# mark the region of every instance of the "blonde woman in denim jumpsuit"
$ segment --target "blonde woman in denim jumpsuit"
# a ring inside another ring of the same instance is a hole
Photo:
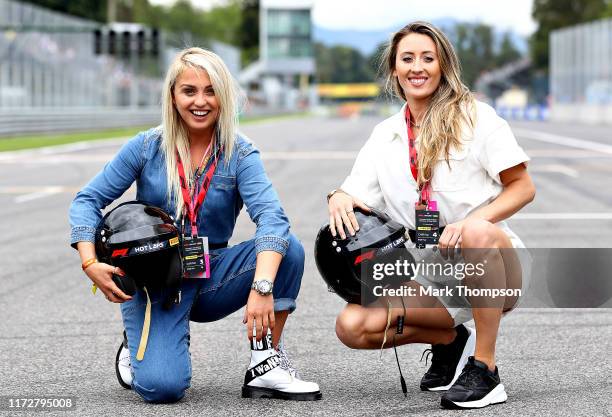
[[[180,401],[190,384],[192,366],[189,350],[189,322],[211,322],[221,319],[246,305],[244,319],[251,342],[251,359],[242,389],[243,397],[312,400],[322,398],[318,385],[299,378],[288,357],[281,336],[287,317],[295,308],[304,267],[304,250],[298,239],[289,231],[290,225],[263,167],[258,150],[242,135],[237,132],[237,106],[238,88],[222,60],[212,52],[191,47],[179,53],[169,68],[164,84],[162,103],[162,125],[139,134],[123,146],[119,152],[76,196],[70,208],[71,245],[78,249],[86,274],[111,303],[119,303],[126,332],[126,341],[118,353],[118,376],[122,385],[133,389],[147,402],[166,403]],[[136,352],[142,331],[147,297],[141,289],[132,297],[123,293],[112,281],[113,272],[122,273],[110,265],[95,261],[94,236],[104,208],[117,199],[136,181],[138,200],[161,208],[180,219],[184,209],[177,169],[178,153],[191,187],[200,184],[215,155],[218,162],[206,197],[197,214],[197,236],[207,236],[211,250],[211,277],[207,279],[183,279],[181,303],[168,310],[162,310],[163,291],[150,292],[152,309],[148,342],[143,360],[136,360]],[[255,238],[231,247],[227,246],[243,204],[256,226]],[[262,281],[272,282],[272,291],[260,291]]]

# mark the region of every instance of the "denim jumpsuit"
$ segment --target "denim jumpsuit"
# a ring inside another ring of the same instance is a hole
[[[122,303],[121,310],[130,350],[134,389],[146,402],[174,402],[181,398],[190,384],[192,370],[189,349],[189,321],[210,322],[218,320],[238,310],[246,304],[254,276],[257,254],[262,251],[274,251],[284,255],[273,285],[274,310],[292,312],[295,308],[304,268],[304,250],[297,238],[289,232],[289,223],[263,167],[258,150],[244,137],[237,135],[231,159],[228,164],[222,151],[206,198],[197,216],[199,236],[208,236],[210,246],[222,248],[211,250],[211,279],[183,279],[181,302],[168,310],[163,310],[164,291],[150,292],[152,305],[149,337],[144,359],[138,362],[135,357],[142,330],[147,296],[140,289],[132,300]],[[102,210],[118,198],[136,181],[137,187],[137,199],[160,208],[171,214],[175,213],[175,204],[167,199],[166,168],[162,143],[161,129],[157,127],[141,133],[124,145],[118,153],[76,196],[70,208],[71,244],[75,248],[78,241],[95,241],[95,229],[102,217]],[[227,246],[243,203],[256,226],[255,238],[231,247]]]

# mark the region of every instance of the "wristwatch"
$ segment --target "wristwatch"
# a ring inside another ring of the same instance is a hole
[[[330,191],[327,195],[327,201],[329,202],[330,199],[334,194],[339,193],[343,193],[347,194],[341,189],[340,188]]]
[[[250,288],[254,290],[259,294],[262,295],[268,295],[272,294],[273,288],[273,282],[269,280],[265,279],[261,280],[255,280]]]

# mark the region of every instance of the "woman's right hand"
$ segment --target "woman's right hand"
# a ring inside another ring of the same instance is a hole
[[[370,208],[366,206],[363,202],[342,191],[338,191],[331,196],[328,202],[329,220],[330,230],[334,238],[338,233],[342,239],[346,239],[345,226],[352,237],[359,230],[359,226],[353,210],[356,207],[361,209],[366,212],[371,212]]]
[[[119,289],[112,279],[114,273],[122,276],[126,274],[121,269],[102,262],[97,262],[87,267],[84,272],[91,280],[105,295],[107,300],[114,303],[122,303],[131,300],[131,296],[127,295]]]

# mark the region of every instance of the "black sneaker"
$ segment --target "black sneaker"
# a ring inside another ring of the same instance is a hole
[[[470,356],[460,376],[455,383],[447,392],[442,395],[441,402],[441,407],[449,409],[460,409],[481,408],[492,404],[503,403],[508,399],[503,384],[500,383],[500,379],[497,366],[494,372],[490,371],[486,364]]]
[[[115,366],[116,375],[119,383],[122,387],[127,389],[131,389],[132,379],[131,369],[130,354],[128,347],[126,334],[124,330],[124,338],[117,352]]]
[[[423,355],[427,354],[426,361],[430,354],[432,355],[431,360],[431,365],[429,369],[422,378],[420,385],[421,390],[426,391],[444,391],[449,389],[458,378],[469,356],[474,354],[476,334],[474,330],[462,325],[455,327],[457,335],[453,342],[447,345],[432,345],[431,349],[424,350]]]

